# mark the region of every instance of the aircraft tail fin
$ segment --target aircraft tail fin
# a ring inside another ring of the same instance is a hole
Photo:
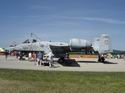
[[[102,34],[99,38],[95,38],[95,39],[92,46],[93,46],[94,50],[99,52],[100,54],[107,53],[112,51],[111,43],[111,39],[109,35],[105,34]]]

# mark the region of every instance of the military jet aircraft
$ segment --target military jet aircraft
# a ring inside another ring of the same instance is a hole
[[[106,53],[111,52],[111,40],[109,36],[110,35],[104,34],[101,35],[101,36],[97,38],[92,42],[91,42],[87,40],[74,38],[75,39],[71,39],[69,43],[60,42],[44,41],[38,41],[35,39],[30,40],[28,39],[26,40],[22,43],[18,45],[8,48],[8,49],[12,50],[21,51],[26,51],[24,52],[31,51],[41,51],[45,53],[46,54],[50,52],[52,52],[53,53],[55,57],[59,58],[63,56],[70,51],[76,50],[80,49],[78,50],[85,48],[85,49],[88,48],[92,48],[96,51],[98,51],[99,55],[99,61],[104,61],[104,59],[103,54]]]

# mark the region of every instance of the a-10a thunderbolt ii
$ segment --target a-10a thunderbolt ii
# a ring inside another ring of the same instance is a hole
[[[83,49],[90,48],[90,47],[94,49],[93,50],[98,52],[99,56],[99,61],[103,61],[105,60],[100,58],[104,58],[102,56],[102,54],[106,53],[111,52],[111,40],[109,36],[110,35],[104,34],[103,33],[100,37],[96,38],[95,39],[93,42],[87,41],[89,40],[79,39],[75,39],[77,38],[71,39],[69,43],[60,42],[44,41],[37,41],[36,39],[28,40],[27,40],[21,44],[15,46],[10,48],[10,50],[23,51],[41,51],[45,53],[43,54],[46,54],[50,52],[51,52],[55,55],[54,56],[59,58],[63,56],[70,51]]]

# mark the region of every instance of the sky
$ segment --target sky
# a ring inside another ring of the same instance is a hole
[[[102,34],[109,34],[112,40],[112,48],[115,49],[121,50],[125,50],[125,42],[124,44],[125,36],[125,0],[0,0],[0,47],[7,47],[11,44],[17,42],[15,43],[20,43],[30,37],[30,33],[33,33],[43,40],[46,40],[68,42],[71,38],[75,38],[86,39],[91,41],[96,37],[100,36]]]

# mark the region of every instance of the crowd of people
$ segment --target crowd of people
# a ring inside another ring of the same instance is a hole
[[[45,66],[53,67],[53,58],[54,56],[52,52],[46,53],[45,55],[45,53],[40,51],[38,52],[24,52],[16,51],[16,53],[15,51],[13,55],[16,56],[17,59],[22,60],[26,60],[35,62],[35,65],[38,66],[44,65]],[[9,54],[8,50],[6,53],[5,51],[5,55],[6,61]]]
[[[38,53],[35,52],[31,53],[33,52],[29,52],[28,57],[29,62],[30,61],[34,61],[37,66],[41,66],[42,65],[46,66],[53,67],[53,58],[54,56],[52,52],[50,52],[46,54],[45,54],[42,52],[36,52]]]
[[[26,52],[19,51],[15,51],[14,53],[14,57],[15,55],[17,59],[22,60],[26,60],[35,62],[35,65],[38,66],[44,65],[45,66],[54,67],[53,62],[54,64],[54,59],[53,61],[54,56],[52,52],[46,53],[45,55],[45,53],[40,51],[36,52],[28,52],[24,51]],[[118,55],[114,58],[120,59],[121,58],[125,60],[125,55]],[[10,51],[5,51],[5,58],[7,61],[8,55],[10,55],[12,54],[8,52]],[[66,52],[65,59],[68,59],[69,58],[69,54],[67,53]],[[111,54],[107,56],[111,56],[111,58],[113,58]]]

